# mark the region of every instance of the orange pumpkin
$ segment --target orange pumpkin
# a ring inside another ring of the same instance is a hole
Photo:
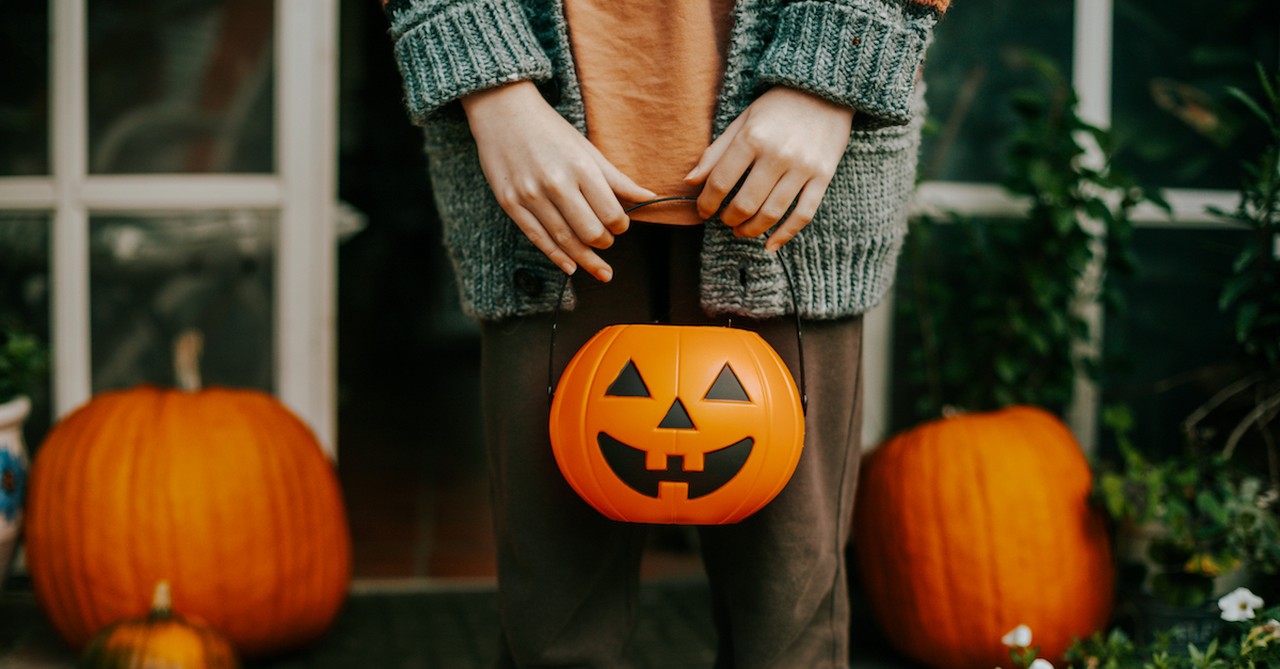
[[[1014,407],[987,414],[963,414],[931,422],[895,437],[864,459],[856,509],[856,554],[867,599],[890,641],[905,654],[930,666],[949,669],[987,669],[1010,662],[1001,637],[1021,623],[1029,626],[1042,656],[1056,661],[1072,640],[1104,628],[1112,611],[1114,572],[1104,518],[1088,501],[1092,475],[1086,459],[1066,426],[1046,411],[1029,407]]]
[[[100,394],[56,425],[38,452],[30,477],[26,544],[29,568],[39,603],[67,642],[81,648],[103,625],[147,612],[153,583],[166,579],[174,583],[176,609],[204,619],[223,632],[244,655],[259,655],[293,647],[318,637],[330,626],[346,596],[351,570],[350,540],[337,475],[308,428],[277,400],[262,392],[215,388],[192,392],[142,387]]]
[[[233,649],[217,631],[200,621],[180,616],[172,613],[169,586],[165,581],[156,585],[151,611],[144,618],[131,618],[115,622],[96,635],[84,652],[80,666],[84,669],[150,669],[161,667],[168,669],[238,669],[240,665]]]
[[[730,524],[750,515],[776,497],[795,470],[803,444],[804,421],[800,397],[786,365],[757,333],[718,326],[614,325],[601,330],[576,353],[561,377],[551,409],[551,440],[558,465],[573,489],[598,511],[615,520],[647,523]]]

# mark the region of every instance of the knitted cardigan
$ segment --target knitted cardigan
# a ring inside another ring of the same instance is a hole
[[[701,305],[710,315],[737,314],[760,318],[791,312],[792,298],[778,257],[789,264],[802,317],[833,318],[862,313],[876,304],[890,287],[906,226],[906,209],[913,190],[924,104],[918,77],[933,28],[950,0],[737,0],[723,78],[712,123],[717,136],[763,91],[777,83],[808,91],[857,110],[849,144],[814,219],[775,255],[764,250],[764,237],[741,239],[715,220],[704,225],[700,286]],[[476,317],[494,319],[554,310],[563,273],[532,245],[499,206],[482,173],[477,148],[457,100],[473,92],[520,80],[533,80],[551,105],[580,131],[586,133],[585,114],[561,0],[384,0],[411,121],[424,127],[430,174],[448,251],[458,278],[463,310]]]

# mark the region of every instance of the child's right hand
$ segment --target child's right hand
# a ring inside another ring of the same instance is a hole
[[[652,199],[657,195],[634,182],[610,163],[579,131],[558,114],[543,98],[532,82],[522,81],[468,95],[461,100],[477,145],[482,169],[500,205],[536,247],[569,275],[580,265],[600,281],[610,281],[613,270],[592,250],[608,248],[616,235],[624,232],[630,224],[618,197],[637,202]]]

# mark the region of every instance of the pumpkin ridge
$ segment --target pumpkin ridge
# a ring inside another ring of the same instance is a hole
[[[208,428],[188,437],[187,422],[207,426],[205,417],[197,413],[194,422],[190,418],[201,406],[195,394],[181,391],[155,389],[155,408],[151,410],[151,420],[146,420],[146,408],[140,405],[134,409],[145,418],[138,423],[148,428],[147,443],[140,445],[138,452],[145,455],[151,466],[144,479],[152,483],[143,487],[151,499],[142,504],[136,497],[123,515],[139,518],[152,517],[157,523],[151,530],[153,538],[159,545],[152,548],[151,555],[137,546],[130,548],[136,560],[133,572],[142,580],[135,592],[139,595],[151,592],[156,581],[166,580],[174,584],[173,604],[180,612],[192,598],[192,585],[207,579],[209,547],[201,542],[197,551],[191,551],[185,543],[208,535],[208,527],[194,527],[196,522],[204,523],[201,505],[206,497],[205,490],[193,489],[191,479],[201,480],[186,473],[193,455],[203,455],[203,451],[189,451],[192,440],[205,440]],[[192,552],[199,556],[198,562],[187,558]],[[178,541],[179,536],[187,537],[187,541]]]
[[[55,523],[46,526],[52,528],[48,559],[56,566],[71,566],[79,552],[59,548],[77,546],[80,540],[70,528],[79,528],[80,511],[89,503],[82,494],[83,487],[75,484],[82,472],[70,447],[48,451],[59,458],[52,463],[68,474],[63,480],[49,479],[50,493],[41,493],[49,500],[50,514]],[[37,584],[44,583],[46,589],[57,599],[62,611],[67,611],[69,624],[59,627],[60,634],[73,641],[86,633],[84,619],[88,614],[89,603],[82,595],[81,587],[85,584],[71,583],[42,577],[37,580]],[[35,536],[31,529],[33,517],[40,518],[34,507],[29,509],[28,528],[28,544]],[[58,498],[64,490],[69,493],[66,503],[58,504]],[[89,418],[99,418],[84,413],[82,423],[90,423]],[[86,432],[88,425],[77,425],[77,433]],[[44,490],[43,486],[32,485],[33,489]],[[91,422],[99,423],[100,419]]]
[[[76,518],[72,534],[80,538],[80,547],[71,553],[80,558],[79,572],[89,578],[88,582],[76,584],[77,590],[105,587],[110,591],[125,593],[132,587],[139,558],[138,546],[132,545],[113,551],[105,547],[113,545],[113,534],[132,532],[139,521],[134,512],[138,499],[155,491],[135,486],[131,474],[146,454],[145,448],[139,448],[135,442],[144,441],[147,415],[153,412],[151,405],[154,394],[150,388],[139,389],[140,401],[132,403],[127,401],[130,391],[114,391],[106,407],[99,414],[102,422],[96,433],[122,436],[120,443],[126,445],[123,453],[113,448],[103,447],[97,439],[91,439],[78,453],[81,466],[75,470],[82,485],[86,480],[115,489],[115,493],[105,500],[82,496],[85,504]],[[112,596],[101,598],[87,598],[87,606],[80,621],[83,629],[78,631],[76,645],[84,645],[94,634],[97,627],[145,610],[132,597]],[[106,519],[119,519],[122,524],[108,523]],[[116,473],[112,479],[103,478],[110,472]],[[94,583],[94,575],[105,583]],[[137,421],[137,415],[143,415],[144,421]],[[94,568],[95,561],[105,565]]]
[[[1053,526],[1054,508],[1049,487],[1032,485],[1032,480],[1047,480],[1036,476],[1049,451],[1039,443],[1038,431],[1022,432],[1017,409],[1009,408],[984,417],[982,428],[991,453],[986,469],[989,474],[1009,481],[1005,489],[1006,496],[998,500],[985,496],[989,503],[1001,505],[985,518],[999,518],[998,522],[991,522],[992,540],[986,552],[994,557],[995,565],[988,573],[1004,585],[999,600],[1010,602],[1008,607],[991,609],[993,616],[986,630],[987,659],[993,661],[1005,655],[1005,648],[1000,640],[1007,631],[1026,623],[1042,637],[1046,636],[1044,591],[1054,586],[1031,579],[1030,575],[1037,573],[1037,564],[1048,573],[1059,573],[1050,565],[1056,557],[1045,555],[1045,530]],[[1020,538],[1024,550],[1002,550],[1003,542],[995,534],[998,526]],[[1018,434],[1025,434],[1024,440],[1032,447],[1019,447]]]
[[[1072,636],[1084,636],[1105,625],[1110,616],[1114,584],[1111,563],[1109,538],[1105,532],[1091,532],[1091,528],[1098,527],[1099,512],[1091,506],[1088,498],[1092,485],[1092,474],[1085,456],[1066,427],[1051,417],[1029,413],[1023,419],[1036,424],[1046,443],[1063,444],[1058,449],[1061,460],[1056,469],[1056,476],[1069,484],[1070,497],[1061,499],[1061,513],[1075,521],[1070,528],[1060,527],[1053,535],[1055,552],[1059,561],[1059,573],[1076,575],[1076,582],[1068,583],[1060,579],[1051,591],[1060,607],[1076,588],[1091,596],[1084,607],[1092,614],[1088,620],[1064,620],[1058,634],[1062,641],[1047,651],[1055,657],[1066,651],[1066,642]],[[1099,545],[1099,550],[1085,554],[1062,550],[1068,540]]]
[[[275,634],[283,621],[279,617],[284,611],[293,610],[294,594],[312,590],[315,583],[294,583],[296,587],[278,588],[280,583],[297,578],[304,570],[298,569],[293,527],[281,519],[280,512],[290,507],[290,500],[307,499],[306,494],[295,489],[282,490],[280,482],[292,488],[296,477],[287,475],[281,452],[291,440],[270,438],[278,435],[274,429],[269,432],[247,431],[247,450],[258,458],[259,466],[255,469],[260,479],[259,485],[268,493],[262,497],[262,515],[271,524],[271,532],[256,537],[263,540],[272,539],[270,543],[259,542],[254,548],[265,556],[275,554],[277,560],[259,559],[254,563],[270,570],[272,575],[263,577],[278,585],[271,593],[253,593],[265,598],[279,598],[288,604],[255,619],[244,621],[246,654],[254,653],[263,636],[268,639]],[[236,413],[242,424],[247,422],[249,416],[253,416],[255,424],[276,426],[277,421],[274,416],[261,411],[261,403],[256,395],[244,395],[235,398]],[[314,504],[303,503],[303,513],[309,515]],[[309,517],[304,516],[303,522],[309,529],[312,524]],[[302,618],[309,618],[309,611]],[[295,625],[303,620],[294,620]],[[308,574],[314,580],[315,574]]]
[[[745,498],[724,517],[729,518],[742,514],[743,517],[753,514],[774,498],[789,481],[790,474],[785,478],[774,478],[774,484],[768,490],[768,494],[760,497],[751,508],[747,508],[747,502]],[[766,415],[766,420],[760,421],[763,434],[755,443],[765,445],[754,449],[752,455],[758,463],[760,458],[766,457],[768,448],[775,447],[774,425],[771,415]],[[755,378],[765,381],[769,378],[758,350],[752,347],[743,347],[754,366]],[[764,475],[765,471],[762,465],[757,464],[752,469],[752,479],[749,488],[754,489]],[[792,398],[789,386],[786,393],[778,392],[782,396],[776,400],[787,404]],[[770,383],[767,391],[762,391],[767,396],[772,398],[774,389]],[[751,333],[767,346],[766,342],[755,332]],[[753,403],[763,408],[763,398]],[[744,463],[743,471],[738,476],[746,473],[747,469]]]
[[[1038,559],[1039,545],[1022,551],[1006,550],[996,527],[1009,528],[1025,547],[1040,534],[1035,529],[1045,525],[1032,516],[1040,511],[1035,499],[1028,498],[1029,487],[1026,482],[1027,454],[1024,449],[1009,448],[1018,443],[1016,431],[1008,424],[1009,408],[992,413],[961,417],[966,434],[964,442],[970,446],[972,471],[982,474],[979,488],[984,491],[999,490],[1003,493],[998,500],[990,493],[977,496],[983,506],[977,517],[983,528],[984,545],[981,554],[987,556],[990,562],[979,567],[989,582],[985,591],[994,601],[1003,602],[1002,606],[984,608],[987,618],[977,625],[973,661],[984,663],[999,662],[1007,652],[1000,639],[1009,629],[1028,622],[1035,624],[1037,606],[1028,607],[1027,593],[1042,590],[1042,584],[1027,582],[1025,574],[1035,573],[1027,560]],[[993,488],[993,483],[1008,480],[1000,488]]]
[[[208,500],[201,514],[209,522],[206,538],[213,539],[203,552],[210,564],[208,568],[217,569],[217,565],[236,557],[235,553],[243,552],[242,558],[256,570],[276,563],[266,553],[251,544],[253,533],[243,534],[244,530],[233,516],[228,523],[226,516],[239,514],[254,518],[271,517],[262,508],[268,502],[260,496],[234,495],[238,482],[233,479],[243,472],[263,472],[255,431],[246,426],[242,408],[235,396],[215,386],[196,391],[192,397],[198,400],[189,410],[199,414],[201,424],[210,426],[200,432],[200,444],[194,449],[203,456],[201,465],[206,471],[203,478],[208,488],[199,498]],[[201,599],[210,598],[214,601],[227,601],[232,598],[267,597],[265,593],[240,591],[226,579],[216,579],[202,587]],[[242,620],[257,620],[251,617],[227,621],[222,612],[200,612],[207,623],[225,632],[240,635],[255,625],[242,624]],[[249,578],[247,582],[258,582],[258,578]],[[278,552],[275,558],[284,559]],[[228,468],[228,462],[237,465]]]
[[[269,471],[266,462],[268,455],[261,442],[262,438],[247,420],[244,404],[253,395],[232,393],[216,387],[203,391],[206,398],[216,398],[219,404],[227,407],[220,413],[228,419],[228,437],[224,444],[210,443],[207,448],[222,450],[223,456],[213,458],[222,470],[222,475],[212,477],[225,483],[218,487],[224,494],[224,499],[213,505],[209,512],[211,523],[226,525],[225,529],[215,530],[214,537],[235,533],[235,539],[223,543],[230,559],[239,550],[253,570],[267,571],[278,567],[278,560],[287,559],[283,551],[273,551],[264,545],[260,533],[247,530],[235,516],[237,508],[243,516],[275,522],[275,516],[271,511],[270,495],[240,495],[234,498],[228,493],[242,487],[271,491]],[[238,591],[229,581],[221,580],[215,584],[217,597],[247,597],[270,598],[275,593]],[[246,629],[258,626],[264,609],[255,608],[255,616],[247,617]],[[239,480],[249,472],[257,473],[258,481],[252,483]],[[231,623],[216,622],[214,626],[226,633],[231,631]],[[259,633],[259,630],[236,630],[236,635]],[[262,580],[275,580],[263,574]],[[260,582],[256,575],[250,581]],[[268,631],[275,628],[262,625]]]
[[[300,604],[310,615],[310,625],[306,634],[311,640],[321,635],[340,609],[345,600],[350,574],[350,542],[340,484],[334,464],[320,448],[310,427],[290,411],[276,411],[274,415],[282,428],[292,432],[294,438],[283,440],[287,447],[299,452],[291,460],[304,470],[303,475],[292,478],[300,493],[299,499],[308,499],[310,503],[304,505],[308,513],[304,518],[308,522],[301,531],[307,534],[329,530],[326,541],[308,545],[301,541],[295,542],[297,549],[308,549],[298,554],[306,564],[316,563],[323,568],[306,569],[312,581],[300,598]],[[329,483],[316,490],[307,490],[302,481],[323,479]],[[262,405],[280,403],[275,397],[262,396]],[[340,523],[329,522],[332,517],[342,518]],[[318,546],[328,546],[330,551],[319,550]],[[339,584],[337,588],[326,587],[330,583]]]
[[[557,392],[552,395],[551,419],[549,423],[548,440],[556,425],[563,424],[567,419],[560,415],[569,411],[565,409],[561,393]],[[586,443],[585,405],[575,405],[575,418],[569,423],[578,426],[578,438],[582,443]],[[571,378],[575,375],[577,366],[581,364],[587,364],[585,360],[575,355],[562,370],[558,382],[562,382],[567,378]],[[576,472],[562,468],[566,480],[575,491],[580,491],[585,483],[576,479]],[[553,448],[553,455],[558,459],[562,456]],[[584,344],[584,348],[590,344],[594,336]],[[598,481],[592,481],[592,485],[598,485]],[[594,392],[594,387],[587,392]],[[604,331],[595,335],[600,336]]]
[[[323,634],[328,622],[335,617],[346,597],[345,585],[336,592],[329,592],[324,581],[346,583],[350,580],[349,536],[340,536],[347,526],[345,510],[340,493],[341,487],[334,464],[319,448],[313,448],[309,458],[300,459],[300,464],[312,470],[298,481],[316,477],[329,480],[330,485],[322,491],[324,499],[312,505],[309,532],[323,531],[329,527],[330,534],[322,545],[341,548],[328,554],[312,549],[310,559],[319,561],[329,568],[310,570],[314,584],[307,591],[306,610],[316,613],[310,634],[313,639]],[[295,443],[317,444],[314,435],[306,424],[291,413],[285,413],[285,419],[295,433],[306,434],[307,442],[297,439]],[[344,521],[336,524],[327,522],[327,516],[339,515]]]
[[[82,501],[80,487],[72,485],[65,486],[55,477],[45,474],[46,471],[65,471],[72,460],[69,445],[48,440],[37,452],[32,468],[25,530],[28,558],[31,564],[34,588],[38,599],[44,607],[78,617],[80,609],[76,588],[60,580],[48,577],[48,573],[39,567],[47,563],[55,573],[65,571],[58,567],[71,560],[72,552],[57,550],[55,534],[45,530],[74,527],[74,512]],[[49,434],[63,433],[80,434],[92,416],[76,410],[63,422],[56,424]],[[65,626],[59,626],[58,631],[64,638],[68,636]],[[52,520],[48,523],[33,522],[45,517],[45,513]],[[60,497],[64,502],[60,504],[53,500]]]
[[[318,592],[325,575],[321,570],[303,568],[316,565],[324,566],[323,556],[307,554],[301,539],[321,526],[316,514],[324,512],[327,500],[317,496],[318,491],[308,491],[301,485],[309,459],[314,455],[309,434],[305,445],[297,443],[299,429],[276,409],[278,401],[269,396],[255,393],[236,396],[234,401],[246,423],[251,416],[255,424],[270,425],[269,431],[247,430],[252,452],[261,459],[261,484],[270,494],[264,499],[265,513],[274,527],[269,542],[260,544],[265,554],[274,554],[282,559],[272,569],[276,576],[268,579],[278,587],[265,598],[278,598],[286,604],[274,611],[275,616],[258,620],[251,633],[246,635],[246,653],[258,653],[258,644],[266,644],[287,625],[294,627],[294,636],[304,640],[312,635],[321,608],[309,598]],[[299,506],[301,512],[293,522],[284,521],[281,514]],[[290,621],[285,616],[290,609],[296,612]],[[279,585],[292,580],[292,586],[280,589]],[[299,583],[295,580],[304,575],[307,580]],[[307,500],[301,504],[290,504],[296,500]]]
[[[607,328],[591,338],[588,343],[591,347],[591,358],[579,361],[576,355],[568,364],[561,377],[568,376],[571,368],[576,373],[580,364],[588,365],[585,371],[590,371],[589,377],[593,380],[588,389],[589,397],[596,397],[602,381],[599,377],[598,371],[612,346],[631,326],[624,325]],[[575,402],[572,406],[577,417],[574,423],[579,429],[581,444],[588,445],[597,437],[587,434],[587,415],[591,402]],[[614,519],[621,519],[625,516],[617,509],[609,495],[600,494],[593,497],[607,509],[598,509],[601,513]],[[597,474],[597,467],[588,467],[582,472],[595,490],[603,492],[604,486]],[[583,456],[589,459],[595,459],[598,451],[588,450],[583,452]],[[576,491],[575,479],[569,478],[571,485]]]
[[[139,387],[136,402],[123,401],[128,395],[116,395],[114,401],[99,412],[106,422],[120,426],[105,430],[106,434],[120,434],[125,450],[117,459],[119,480],[118,489],[123,492],[112,496],[109,503],[80,517],[89,517],[89,513],[101,513],[104,519],[113,518],[122,524],[116,530],[125,536],[140,536],[149,543],[151,534],[161,534],[144,527],[137,509],[153,509],[157,515],[172,513],[171,509],[161,503],[158,486],[140,486],[138,473],[152,455],[146,445],[156,437],[147,431],[154,432],[162,407],[160,394]],[[144,569],[137,545],[128,545],[114,557],[113,568],[109,577],[119,582],[123,592],[148,591],[149,585],[143,582],[151,569]],[[92,451],[106,452],[110,450],[99,446],[97,440],[88,441],[86,447]],[[98,615],[98,623],[105,623],[121,615],[106,616]],[[111,471],[98,467],[90,467],[86,458],[86,472]],[[129,612],[121,612],[123,616],[139,614],[131,600]],[[91,566],[80,568],[83,574],[92,574]],[[79,553],[86,557],[94,554],[86,548]],[[95,632],[89,628],[85,635],[86,641]]]
[[[988,518],[990,510],[982,496],[978,494],[973,507],[963,507],[965,521],[962,527],[950,527],[945,530],[949,534],[963,532],[969,540],[966,545],[958,546],[958,554],[952,554],[954,559],[943,559],[941,563],[948,592],[967,589],[973,582],[971,570],[978,568],[991,579],[990,564],[976,564],[971,546],[982,545],[985,551],[991,548],[984,520]],[[935,453],[940,452],[941,437],[949,431],[955,431],[964,435],[953,448],[960,451],[954,462],[939,458],[939,465],[945,469],[948,464],[963,472],[960,479],[973,481],[974,490],[983,491],[988,489],[987,481],[973,475],[975,470],[979,470],[967,420],[963,417],[944,420],[934,435]],[[953,614],[960,624],[949,627],[950,643],[953,647],[959,637],[981,638],[982,632],[989,624],[984,615],[989,612],[967,612],[953,607]],[[943,507],[940,511],[944,514],[957,506],[956,500],[945,494],[951,490],[944,490],[941,498]],[[1002,594],[988,582],[986,590],[993,599],[1000,600]],[[973,661],[973,649],[963,653],[968,660]],[[956,600],[948,600],[951,606],[956,607]],[[938,554],[946,555],[948,551],[940,549]]]
[[[1000,514],[1000,522],[1005,522],[1005,509],[999,508],[989,494],[980,494],[975,497],[979,508],[973,515],[971,527],[976,543],[981,543],[980,555],[987,557],[987,563],[976,566],[986,578],[984,590],[993,601],[1006,603],[998,607],[985,607],[969,629],[975,642],[967,655],[975,664],[996,659],[988,657],[1006,627],[1001,617],[1021,605],[1016,593],[1008,591],[999,575],[1017,574],[1017,565],[1008,563],[1011,558],[1016,559],[1012,551],[1004,551],[994,535],[993,514]],[[985,493],[992,489],[992,479],[999,480],[999,470],[1008,456],[1002,452],[1006,438],[999,423],[988,421],[985,415],[955,417],[955,428],[963,433],[962,441],[967,455],[966,470],[976,489]]]
[[[1034,523],[1042,530],[1035,535],[1041,543],[1037,551],[1038,559],[1052,563],[1051,571],[1062,576],[1053,582],[1040,584],[1035,598],[1036,610],[1025,617],[1030,625],[1042,632],[1042,638],[1055,638],[1060,631],[1056,629],[1050,630],[1050,626],[1057,626],[1055,617],[1050,613],[1062,606],[1062,589],[1068,585],[1063,581],[1067,575],[1078,573],[1070,570],[1069,558],[1062,549],[1062,539],[1068,528],[1054,527],[1052,531],[1047,531],[1051,526],[1051,518],[1061,514],[1064,508],[1057,496],[1049,495],[1046,488],[1032,488],[1029,492],[1036,497],[1025,506],[1040,512]],[[1038,446],[1036,457],[1027,459],[1022,465],[1038,473],[1038,478],[1053,476],[1060,482],[1074,479],[1074,469],[1069,459],[1058,445],[1062,438],[1042,417],[1032,412],[1011,412],[1009,418],[1019,431],[1025,431]],[[1055,656],[1065,649],[1050,647],[1042,649],[1043,654]]]

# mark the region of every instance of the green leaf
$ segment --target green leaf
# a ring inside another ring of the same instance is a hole
[[[1260,309],[1260,305],[1255,302],[1249,302],[1241,305],[1237,313],[1235,325],[1236,327],[1236,337],[1238,342],[1244,342],[1249,339],[1249,335],[1258,317]]]
[[[1241,273],[1256,259],[1260,257],[1259,249],[1257,245],[1251,245],[1242,250],[1233,263],[1233,271],[1236,273]]]
[[[1214,495],[1207,491],[1200,491],[1196,497],[1196,507],[1207,516],[1219,524],[1224,525],[1229,522],[1229,516],[1228,512]]]
[[[1229,278],[1225,283],[1218,302],[1219,309],[1225,311],[1234,306],[1241,296],[1245,294],[1253,285],[1253,280],[1251,276],[1237,274]]]
[[[1234,87],[1228,87],[1226,91],[1229,96],[1233,97],[1246,106],[1250,111],[1261,119],[1265,123],[1270,123],[1270,117],[1257,102],[1252,99],[1249,95],[1238,88]]]

